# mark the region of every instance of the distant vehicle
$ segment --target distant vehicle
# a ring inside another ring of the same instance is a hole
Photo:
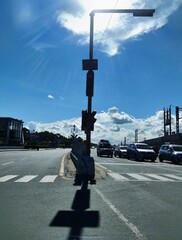
[[[109,141],[107,140],[103,140],[103,139],[98,143],[97,150],[97,156],[101,157],[101,156],[105,155],[109,157],[113,157],[113,148]]]
[[[171,161],[172,162],[176,164],[180,163],[181,161],[182,163],[182,145],[169,144],[165,144],[161,146],[159,150],[159,161],[162,162],[163,162],[163,160]]]
[[[154,151],[148,144],[142,143],[132,143],[134,144],[129,144],[127,148],[127,157],[128,159],[133,158],[136,160],[151,160],[153,162],[156,160],[157,156],[157,155]]]
[[[116,146],[113,153],[115,157],[123,158],[127,157],[127,146],[121,145],[120,146]]]
[[[25,144],[24,147],[24,149],[36,149],[38,151],[39,150],[39,146],[36,144]]]
[[[102,139],[98,142],[101,143],[108,143],[109,145],[110,142],[108,140]]]

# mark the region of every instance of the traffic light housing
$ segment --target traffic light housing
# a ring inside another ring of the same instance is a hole
[[[88,127],[88,114],[87,110],[82,110],[82,123],[81,130],[83,131],[87,131]]]
[[[87,73],[86,88],[86,96],[92,97],[94,93],[94,72],[93,70],[89,70]]]
[[[96,120],[95,116],[97,112],[95,111],[94,110],[91,114],[90,119],[90,120],[89,124],[90,122],[89,127],[90,131],[94,131],[94,123],[95,123],[97,119]]]
[[[95,123],[97,119],[95,118],[96,112],[96,111],[91,112],[90,116],[87,111],[88,110],[82,110],[82,121],[81,130],[86,132],[89,131],[94,131],[94,123]]]

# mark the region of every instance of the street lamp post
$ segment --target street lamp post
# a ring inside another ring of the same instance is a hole
[[[94,60],[93,57],[93,45],[94,25],[94,17],[96,13],[129,13],[133,14],[134,17],[152,17],[155,11],[155,9],[94,9],[90,14],[90,37],[89,56],[89,60],[85,60],[85,63],[87,63],[87,66],[82,68],[84,69],[82,70],[88,70],[87,76],[90,72],[93,76],[92,77],[92,82],[91,86],[92,90],[92,94],[87,94],[88,98],[87,118],[88,124],[86,130],[85,128],[87,147],[87,156],[90,156],[91,135],[91,131],[90,127],[91,121],[93,125],[92,103],[92,101],[94,82],[94,75],[93,70],[97,70],[97,66],[95,68],[95,62],[97,64],[97,60]]]

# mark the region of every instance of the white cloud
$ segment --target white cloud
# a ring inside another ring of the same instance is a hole
[[[50,94],[48,96],[49,99],[54,99],[54,96]]]
[[[34,44],[32,40],[32,43],[29,43],[30,46],[33,46],[31,47],[37,51],[42,52],[43,52],[47,49],[55,48],[55,46],[54,45],[43,42],[35,42]]]
[[[100,139],[108,139],[113,144],[117,144],[124,140],[125,136],[128,143],[129,142],[134,142],[135,138],[135,130],[138,129],[139,135],[139,141],[143,141],[145,139],[150,139],[158,137],[163,135],[163,111],[158,111],[156,114],[145,119],[137,119],[123,112],[119,112],[119,111],[116,107],[112,107],[106,112],[97,113],[96,116],[97,120],[94,126],[94,130],[91,135],[92,137],[92,142],[98,143]],[[49,123],[41,123],[32,121],[28,123],[27,127],[31,130],[34,130],[39,132],[44,131],[49,131],[55,133],[59,133],[64,136],[69,137],[73,129],[73,125],[76,125],[77,135],[85,139],[85,133],[81,129],[81,117],[77,117],[79,118],[74,118],[66,120]],[[172,131],[175,131],[175,118],[176,117],[172,116]]]
[[[133,9],[145,9],[152,8],[156,9],[154,16],[149,18],[145,17],[134,18],[129,14],[95,14],[94,21],[94,43],[98,44],[102,38],[101,46],[101,51],[111,56],[118,54],[124,42],[130,39],[135,39],[144,34],[156,29],[160,28],[165,25],[168,21],[169,16],[175,12],[181,4],[181,0],[155,0],[151,1],[139,0],[117,1],[110,0],[104,1],[106,0],[74,0],[74,9],[71,7],[65,11],[60,13],[57,20],[61,26],[71,31],[74,35],[78,36],[78,44],[88,44],[89,40],[90,22],[89,15],[92,10],[97,9],[115,9],[124,9],[128,8]]]

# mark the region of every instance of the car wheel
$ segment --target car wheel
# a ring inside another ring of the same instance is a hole
[[[163,162],[163,160],[159,155],[159,161],[162,162]]]
[[[178,164],[178,161],[174,158],[172,158],[171,162],[175,164]]]
[[[134,161],[139,161],[139,159],[136,154],[134,158],[136,160]]]
[[[155,159],[151,159],[151,162],[155,162]]]

